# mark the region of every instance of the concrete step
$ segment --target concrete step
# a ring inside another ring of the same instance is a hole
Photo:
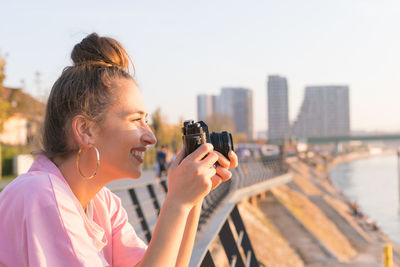
[[[323,197],[318,195],[310,196],[309,195],[309,199],[323,211],[324,213],[336,226],[347,238],[354,247],[359,251],[364,251],[368,248],[370,244],[370,240],[366,234],[362,232],[362,230],[357,225],[353,225],[346,217],[341,214],[328,203],[327,203]]]
[[[271,193],[266,193],[266,199],[259,202],[259,206],[268,218],[275,226],[284,237],[292,248],[294,249],[306,264],[328,262],[336,262],[336,258],[328,252],[324,248],[314,236],[289,212]]]

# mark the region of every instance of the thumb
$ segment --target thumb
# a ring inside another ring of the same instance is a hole
[[[177,153],[176,157],[172,163],[170,167],[170,168],[174,169],[179,166],[180,162],[182,161],[185,156],[185,147],[182,147],[182,148],[178,154]]]

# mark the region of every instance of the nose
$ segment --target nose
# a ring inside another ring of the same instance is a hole
[[[144,131],[141,137],[141,143],[145,145],[152,145],[156,144],[157,140],[154,134],[150,128],[148,126]]]

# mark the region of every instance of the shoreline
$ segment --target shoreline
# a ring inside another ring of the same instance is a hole
[[[339,156],[336,157],[329,166],[327,170],[328,174],[329,174],[332,168],[334,168],[339,165],[344,163],[348,163],[364,159],[376,157],[380,157],[389,155],[398,153],[394,150],[390,149],[391,150],[386,150],[379,153],[374,153],[372,154],[368,152],[353,152],[345,155]]]
[[[355,202],[351,201],[342,188],[341,188],[332,181],[330,174],[332,170],[342,164],[350,163],[361,160],[378,157],[382,157],[391,155],[396,156],[397,152],[395,149],[387,149],[389,150],[384,150],[379,153],[359,152],[354,152],[347,154],[335,157],[328,165],[323,168],[322,173],[324,177],[334,188],[348,207],[354,212],[354,206]],[[375,235],[382,240],[385,244],[389,244],[393,249],[393,253],[399,256],[400,252],[400,248],[382,229],[377,226],[378,222],[372,220],[369,214],[363,212],[363,217],[354,216],[353,219],[356,223],[360,225],[364,230],[368,227],[371,227],[366,232],[370,235]],[[317,166],[309,166],[310,168],[317,169]],[[398,264],[394,266],[399,266],[399,262],[396,263]]]
[[[348,197],[344,191],[345,190],[341,188],[333,182],[330,176],[331,171],[335,168],[342,164],[352,163],[353,162],[366,159],[378,157],[382,157],[392,155],[397,157],[396,153],[398,153],[394,150],[388,150],[390,151],[385,151],[379,154],[370,154],[364,153],[360,155],[356,155],[349,158],[340,158],[336,160],[335,161],[329,168],[326,172],[327,172],[327,178],[341,195],[346,198],[346,202],[350,205],[354,204],[356,202],[354,202]],[[366,220],[370,223],[372,223],[376,225],[377,230],[381,232],[381,234],[386,236],[390,241],[392,243],[398,248],[400,253],[399,245],[397,245],[394,241],[390,239],[389,235],[384,232],[378,225],[379,225],[379,221],[373,221],[370,216],[370,214],[369,214],[364,211],[362,211]]]
[[[390,244],[393,249],[394,266],[400,266],[400,251],[397,245],[366,216],[358,216],[349,198],[330,180],[330,170],[340,164],[377,156],[393,155],[396,151],[385,151],[379,154],[361,153],[353,153],[341,156],[327,161],[317,154],[312,161],[302,160],[296,157],[288,160],[293,180],[286,184],[272,188],[260,196],[255,196],[240,202],[238,206],[242,217],[246,218],[244,222],[260,266],[315,267],[322,266],[335,267],[339,266],[364,267],[377,267],[383,265],[383,253],[385,245]],[[230,266],[217,239],[212,246],[212,255],[216,260],[217,266]]]

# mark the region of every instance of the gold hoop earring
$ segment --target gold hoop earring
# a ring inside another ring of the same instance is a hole
[[[80,155],[83,149],[81,146],[78,152],[76,162],[78,171],[81,176],[87,179],[91,179],[96,176],[98,170],[100,165],[100,158],[98,149],[93,145],[91,145],[94,149],[96,153],[97,161],[97,165],[95,170],[93,174],[94,175],[89,176],[85,176],[82,172],[79,165]]]

